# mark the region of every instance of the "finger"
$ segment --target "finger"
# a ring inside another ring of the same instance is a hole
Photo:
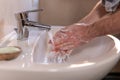
[[[53,51],[60,52],[61,51],[65,51],[73,49],[75,47],[74,43],[70,42],[65,43],[60,45],[55,46],[55,49],[54,47]]]
[[[69,50],[61,51],[61,54],[66,55],[70,55],[72,53],[73,49]]]
[[[61,47],[60,50],[67,51],[67,50],[71,50],[75,48],[75,45],[68,45]]]
[[[63,30],[58,31],[53,38],[54,39],[54,43],[59,44],[61,44],[65,42],[66,41],[68,41],[68,39],[71,35],[67,32],[70,30],[66,29],[61,29]]]
[[[59,45],[55,45],[53,51],[56,51],[57,52],[61,50],[63,48],[61,47],[67,46],[72,44],[70,43],[66,43]]]
[[[71,42],[67,42],[57,45],[55,45],[56,48],[60,48],[66,46],[74,44]]]
[[[56,51],[65,51],[72,50],[77,47],[80,46],[82,46],[88,42],[83,41],[85,42],[76,43],[72,42],[69,42],[56,46],[55,45]]]
[[[67,42],[67,35],[62,33],[59,33],[53,37],[53,40],[55,44],[61,44],[65,42],[66,40]]]

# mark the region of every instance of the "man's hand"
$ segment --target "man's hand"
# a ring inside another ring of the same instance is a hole
[[[54,42],[54,51],[57,52],[62,53],[60,54],[65,54],[69,53],[75,48],[89,42],[93,37],[92,36],[90,32],[89,34],[90,30],[89,25],[81,24],[74,24],[69,26],[68,26],[64,28],[57,32],[53,38]]]

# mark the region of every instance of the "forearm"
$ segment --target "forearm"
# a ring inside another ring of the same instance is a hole
[[[105,10],[105,9],[101,3],[101,1],[99,1],[89,14],[81,20],[80,19],[79,23],[83,23],[88,24],[93,23],[98,20],[102,17],[107,14]]]
[[[104,17],[101,19],[92,24],[90,24],[89,29],[90,27],[89,32],[90,33],[92,33],[90,34],[96,37],[97,36],[101,36],[109,34],[115,34],[120,33],[120,20],[119,15],[120,17],[120,11],[117,11],[117,12],[108,16]]]

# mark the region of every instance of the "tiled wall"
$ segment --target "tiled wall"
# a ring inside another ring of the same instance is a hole
[[[38,8],[38,4],[39,2],[38,1],[40,0],[0,0],[0,36],[4,35],[3,31],[4,32],[6,33],[4,34],[8,33],[14,29],[12,28],[16,26],[16,21],[14,15],[15,13],[26,10],[34,9]],[[34,17],[36,17],[35,15]]]

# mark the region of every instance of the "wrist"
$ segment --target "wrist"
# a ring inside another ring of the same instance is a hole
[[[92,24],[79,23],[75,23],[74,26],[74,27],[77,26],[78,28],[77,27],[78,31],[80,31],[79,35],[80,33],[84,38],[85,41],[88,41],[98,36],[99,34],[100,33],[96,31],[92,25]],[[81,32],[82,32],[82,33],[81,34]]]
[[[98,37],[104,35],[104,29],[101,27],[99,27],[95,26],[95,23],[91,24],[80,23],[76,23],[72,25],[72,26],[76,27],[74,26],[79,27],[77,28],[78,30],[79,31],[83,33],[79,33],[83,35],[85,40],[94,39],[92,38]],[[75,29],[75,28],[74,27],[74,29]],[[80,31],[81,30],[83,31]]]
[[[94,38],[97,37],[105,35],[105,29],[103,27],[99,27],[95,25],[95,23],[88,25],[88,34],[92,37]]]
[[[89,39],[94,39],[92,38],[98,37],[99,33],[99,32],[96,31],[91,24],[87,25],[86,25],[85,29],[86,37]]]

